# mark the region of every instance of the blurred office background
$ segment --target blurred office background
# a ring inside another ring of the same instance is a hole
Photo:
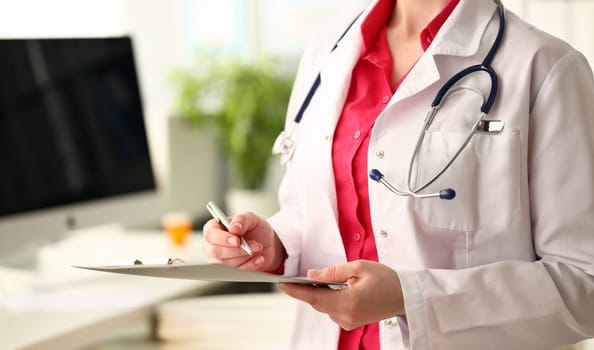
[[[308,42],[332,22],[340,23],[359,11],[369,0],[145,0],[100,0],[95,1],[59,0],[46,1],[24,0],[16,1],[2,0],[0,4],[0,37],[75,37],[132,34],[151,149],[157,180],[164,193],[167,210],[185,210],[194,213],[203,211],[203,203],[209,198],[220,198],[223,184],[217,183],[219,167],[212,142],[207,136],[194,138],[194,132],[169,119],[176,117],[173,111],[174,96],[168,76],[172,69],[189,65],[195,59],[197,50],[209,49],[247,60],[252,60],[261,55],[271,55],[283,61],[289,69],[295,69],[300,54]],[[544,30],[565,39],[585,54],[594,63],[594,41],[590,40],[594,29],[594,0],[508,0],[503,3],[521,16]],[[208,185],[214,181],[217,185]]]
[[[169,77],[172,70],[194,64],[197,51],[212,50],[241,60],[252,61],[264,55],[278,58],[289,72],[294,72],[300,55],[308,42],[329,26],[344,22],[358,13],[371,0],[84,0],[0,0],[0,38],[32,38],[97,37],[131,35],[136,58],[136,62],[154,171],[163,202],[163,212],[186,212],[195,217],[205,214],[205,203],[210,199],[222,200],[226,184],[222,179],[226,168],[221,165],[221,154],[212,135],[188,127],[174,111],[174,94]],[[538,27],[564,39],[585,54],[590,63],[594,64],[594,41],[590,38],[594,30],[594,0],[505,0],[504,5]],[[274,192],[280,170],[273,169],[272,179],[268,184],[268,190]]]

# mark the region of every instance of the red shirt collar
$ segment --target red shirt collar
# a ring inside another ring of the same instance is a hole
[[[361,26],[361,31],[363,40],[364,50],[367,51],[373,44],[378,34],[384,29],[389,18],[392,13],[395,2],[394,0],[379,0],[370,11],[368,15],[363,22]],[[427,49],[437,34],[439,30],[456,7],[460,0],[450,0],[441,11],[438,15],[434,17],[419,35],[420,40],[423,50]]]
[[[364,51],[366,51],[372,46],[380,32],[386,27],[388,20],[392,12],[395,1],[393,0],[379,0],[370,11],[368,15],[361,24],[361,32],[363,41]]]
[[[427,49],[434,39],[440,29],[452,12],[459,2],[461,0],[450,0],[436,17],[435,16],[426,27],[421,31],[420,36],[421,45],[424,50],[428,50]]]

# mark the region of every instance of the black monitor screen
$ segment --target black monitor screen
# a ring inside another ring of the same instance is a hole
[[[0,39],[0,216],[60,205],[142,191],[155,188],[131,41],[129,37],[115,38],[38,39]]]

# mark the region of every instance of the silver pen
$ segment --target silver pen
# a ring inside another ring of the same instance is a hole
[[[214,219],[215,219],[224,226],[227,231],[229,231],[230,223],[223,211],[212,201],[209,201],[206,207]],[[254,255],[252,251],[248,244],[243,237],[244,236],[239,236],[240,242],[240,247],[250,256]]]

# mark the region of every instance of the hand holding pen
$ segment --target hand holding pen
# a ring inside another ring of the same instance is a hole
[[[214,219],[215,219],[224,226],[227,231],[229,231],[231,224],[227,218],[227,217],[223,212],[214,202],[210,201],[207,205],[208,210]],[[245,240],[243,236],[239,236],[240,242],[240,246],[249,256],[253,256],[253,253],[247,242]]]
[[[204,238],[203,251],[210,261],[251,270],[266,271],[272,271],[280,266],[285,257],[285,250],[269,223],[263,218],[251,212],[245,212],[233,215],[232,220],[219,209],[214,202],[209,202],[207,208],[215,220],[208,221],[203,227]]]

